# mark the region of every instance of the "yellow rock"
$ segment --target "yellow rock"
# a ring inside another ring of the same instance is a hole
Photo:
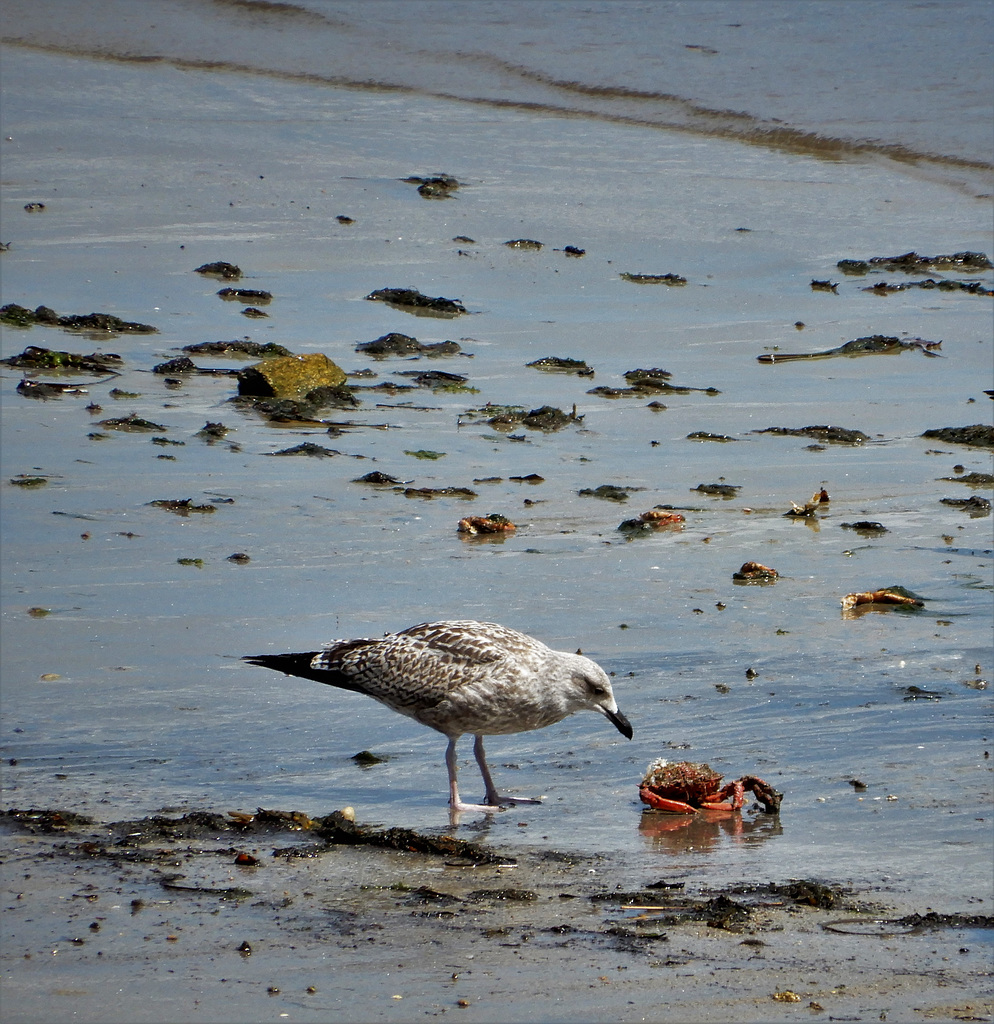
[[[239,394],[269,397],[288,398],[300,397],[319,387],[338,387],[346,381],[346,374],[339,366],[322,353],[300,354],[265,360],[245,369],[238,376]]]

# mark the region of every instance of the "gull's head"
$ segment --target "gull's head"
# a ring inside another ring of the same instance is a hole
[[[582,708],[596,711],[607,717],[626,738],[631,739],[633,735],[633,728],[628,720],[618,707],[609,678],[604,670],[590,659],[582,655],[570,655],[570,680],[571,694],[578,710]]]

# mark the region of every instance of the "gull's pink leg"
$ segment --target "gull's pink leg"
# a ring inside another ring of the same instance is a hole
[[[474,744],[474,753],[485,784],[485,799],[488,805],[513,804],[537,804],[543,802],[539,799],[512,797],[499,794],[493,780],[486,761],[482,735],[476,734]]]

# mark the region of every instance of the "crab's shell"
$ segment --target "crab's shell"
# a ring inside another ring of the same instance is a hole
[[[720,789],[723,776],[712,769],[708,764],[688,762],[670,763],[662,759],[650,764],[641,785],[650,789],[655,794],[666,799],[682,801],[696,807],[716,795]]]

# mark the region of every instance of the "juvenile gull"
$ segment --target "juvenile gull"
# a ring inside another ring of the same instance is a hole
[[[245,656],[244,661],[370,696],[388,707],[448,736],[446,758],[449,782],[449,804],[453,811],[494,810],[502,804],[539,801],[503,796],[497,791],[485,758],[483,736],[517,733],[546,727],[581,709],[602,713],[630,740],[633,726],[619,710],[608,677],[601,667],[583,655],[554,651],[534,638],[498,624],[464,620],[423,623],[384,637],[334,641],[319,652]],[[456,743],[463,733],[475,734],[474,753],[485,783],[485,804],[463,804],[458,794]]]

